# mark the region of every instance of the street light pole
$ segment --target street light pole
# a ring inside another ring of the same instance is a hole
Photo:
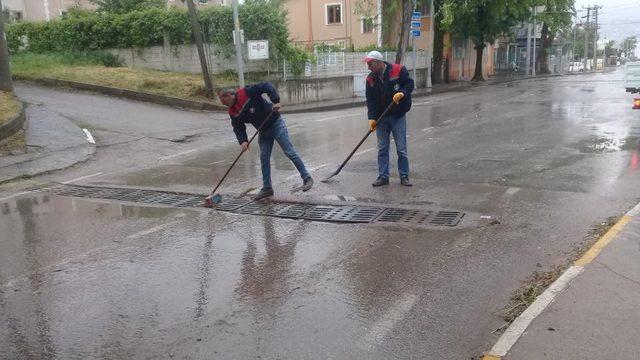
[[[427,66],[428,70],[427,77],[427,87],[430,88],[432,87],[432,80],[431,75],[433,71],[432,67],[434,51],[434,23],[435,19],[434,8],[434,0],[430,0],[429,7],[430,16],[429,39],[429,49],[427,61]]]
[[[533,59],[532,74],[535,78],[536,74],[536,69],[537,45],[536,40],[537,42],[537,18],[536,20],[537,14],[537,5],[534,5],[533,36]]]
[[[4,31],[4,21],[2,16],[0,13],[0,90],[9,92],[13,92],[13,86],[11,76],[9,60],[8,49],[5,32]],[[0,0],[0,10],[4,9]]]
[[[234,38],[236,53],[237,65],[237,69],[240,88],[245,86],[242,54],[241,33],[239,20],[238,9],[238,0],[233,0],[232,3],[233,8],[234,26]]]

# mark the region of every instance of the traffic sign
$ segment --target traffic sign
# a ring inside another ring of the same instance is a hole
[[[412,20],[420,20],[422,15],[421,15],[420,11],[413,11],[412,16]]]
[[[411,36],[415,38],[420,37],[421,35],[421,30],[417,30],[413,29],[412,31],[411,29]]]
[[[420,29],[421,27],[421,21],[412,21],[411,24],[411,28]]]

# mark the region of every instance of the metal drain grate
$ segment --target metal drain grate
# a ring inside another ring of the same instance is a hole
[[[458,226],[465,213],[457,211],[437,211],[391,208],[371,206],[307,204],[269,201],[265,202],[257,202],[248,197],[233,198],[224,196],[222,202],[216,206],[216,210],[241,214],[271,216],[285,218],[332,222],[353,223],[391,223],[430,226]],[[47,189],[57,195],[104,199],[179,207],[203,207],[205,194],[199,194],[124,188],[82,186],[78,185],[58,185]]]
[[[386,208],[380,216],[376,218],[375,222],[395,223],[442,226],[454,226],[458,225],[464,215],[464,212],[452,211],[439,211],[435,213],[432,211],[426,211],[392,208]]]
[[[304,214],[303,218],[309,220],[339,222],[362,223],[370,223],[385,209],[381,208],[350,206],[318,205],[313,207]]]
[[[448,226],[456,226],[461,220],[464,215],[464,213],[453,211],[438,211],[428,222],[433,225]]]

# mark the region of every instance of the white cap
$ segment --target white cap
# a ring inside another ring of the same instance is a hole
[[[372,60],[384,61],[383,56],[379,51],[370,51],[366,56],[363,61],[366,62],[368,62]]]

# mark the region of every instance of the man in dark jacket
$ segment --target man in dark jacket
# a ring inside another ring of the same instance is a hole
[[[283,151],[296,167],[303,181],[302,190],[307,192],[313,185],[313,181],[302,160],[297,153],[290,139],[285,122],[278,111],[281,107],[278,93],[270,83],[265,82],[244,87],[237,90],[233,89],[222,90],[218,94],[221,103],[228,107],[228,112],[232,122],[233,130],[241,147],[242,151],[249,151],[248,137],[245,124],[251,124],[258,130],[265,120],[267,122],[260,132],[259,137],[260,156],[263,181],[263,187],[254,198],[258,200],[274,195],[271,179],[270,159],[273,147],[274,141],[278,142]],[[266,101],[261,94],[267,94],[271,102]]]
[[[379,172],[378,177],[371,185],[376,186],[389,185],[389,160],[390,134],[393,134],[395,141],[398,158],[398,169],[402,185],[411,186],[409,179],[409,166],[407,150],[406,129],[406,113],[411,109],[411,94],[414,88],[414,83],[405,67],[398,64],[392,64],[384,61],[381,53],[377,51],[371,51],[364,59],[371,71],[366,80],[366,94],[369,124],[371,131],[376,131],[378,142],[378,162]],[[376,120],[393,101],[394,105],[385,117],[379,124]]]

